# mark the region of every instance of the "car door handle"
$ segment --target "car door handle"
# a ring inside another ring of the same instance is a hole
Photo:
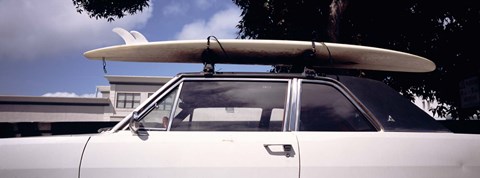
[[[283,156],[289,157],[293,157],[295,154],[293,147],[291,144],[264,144],[264,146],[267,151],[270,155]]]

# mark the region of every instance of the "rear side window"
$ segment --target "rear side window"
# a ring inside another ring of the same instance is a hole
[[[288,82],[266,81],[185,81],[180,92],[179,99],[175,108],[174,118],[171,122],[171,131],[282,131],[285,105],[287,93]]]
[[[358,109],[352,103],[348,98],[337,89],[329,85],[321,83],[302,83],[301,89],[299,130],[302,131],[375,131],[375,129],[372,125]]]
[[[375,117],[383,127],[384,131],[403,132],[448,132],[450,131],[425,112],[395,91],[387,85],[382,82],[374,80],[362,78],[346,76],[340,76],[340,80],[362,103]]]

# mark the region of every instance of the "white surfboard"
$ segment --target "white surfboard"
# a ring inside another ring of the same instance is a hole
[[[315,54],[311,57],[305,57],[305,53],[312,52],[312,42],[306,41],[270,40],[252,40],[230,39],[220,39],[218,44],[214,39],[210,41],[209,49],[212,52],[211,61],[217,64],[242,64],[265,65],[303,65],[307,64],[312,67],[319,68],[328,68],[351,69],[385,71],[408,72],[429,72],[435,70],[435,64],[431,61],[425,58],[412,54],[386,49],[372,47],[333,43],[315,43]],[[207,48],[207,40],[191,40],[148,42],[146,40],[141,39],[141,43],[130,42],[124,45],[113,46],[92,50],[84,53],[84,56],[90,59],[102,60],[138,62],[192,63],[203,63],[206,57],[201,55]],[[224,51],[220,48],[219,42],[222,46]]]

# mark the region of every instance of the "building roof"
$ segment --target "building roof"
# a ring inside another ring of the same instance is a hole
[[[152,76],[120,76],[110,75],[106,75],[105,77],[109,82],[111,84],[128,84],[133,85],[131,84],[138,85],[155,85],[164,84],[168,82],[172,77]]]
[[[110,102],[108,98],[91,98],[69,97],[54,97],[34,96],[0,96],[0,104],[25,104],[48,105],[82,105],[103,106],[107,106],[111,103]]]

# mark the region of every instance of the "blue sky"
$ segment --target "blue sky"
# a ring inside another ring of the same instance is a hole
[[[111,30],[116,27],[139,31],[150,41],[197,39],[206,39],[208,35],[213,35],[220,39],[231,39],[237,37],[235,27],[240,19],[240,10],[232,1],[226,0],[152,0],[149,8],[138,14],[122,18],[113,22],[91,19],[85,14],[78,13],[70,0],[1,0],[0,5],[0,66],[0,95],[57,96],[73,96],[86,97],[94,95],[96,86],[108,85],[101,61],[87,59],[82,55],[86,51],[101,47],[123,44],[123,40]],[[173,76],[180,72],[196,72],[202,69],[199,64],[173,64],[151,63],[116,62],[107,61],[107,75],[160,76]],[[267,71],[269,67],[263,66],[217,65],[216,69],[223,71]]]

